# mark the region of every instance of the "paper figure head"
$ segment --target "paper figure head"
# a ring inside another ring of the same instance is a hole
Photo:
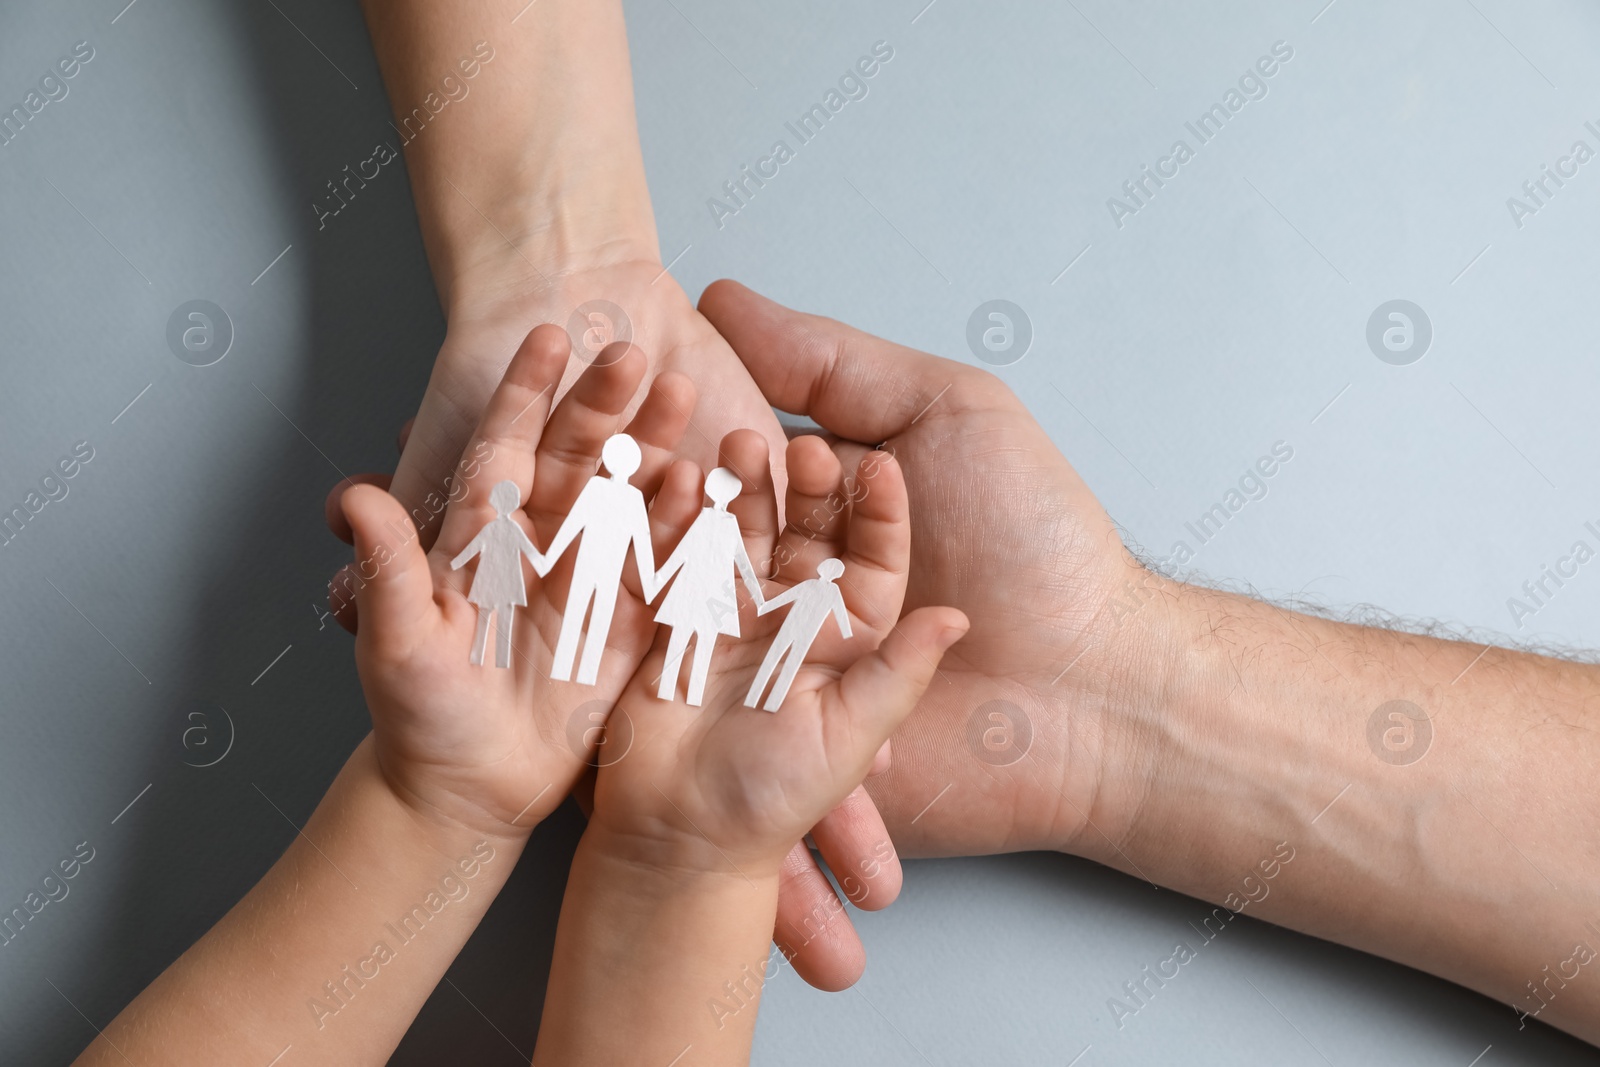
[[[826,558],[818,566],[818,576],[831,581],[842,575],[845,566],[838,558]]]
[[[719,510],[723,510],[731,500],[738,496],[742,487],[741,479],[729,469],[719,467],[712,470],[706,477],[704,490],[707,497],[712,500]]]
[[[515,481],[507,479],[497,483],[492,489],[490,495],[490,503],[495,509],[498,515],[503,517],[511,514],[521,503],[520,491]]]
[[[602,449],[602,461],[606,470],[613,476],[624,481],[636,472],[641,462],[641,452],[635,440],[626,433],[618,433],[608,439]]]

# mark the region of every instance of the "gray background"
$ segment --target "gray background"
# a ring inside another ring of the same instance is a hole
[[[691,295],[722,274],[916,346],[965,359],[967,316],[998,296],[1024,307],[1035,335],[1026,358],[1002,370],[1138,545],[1159,556],[1278,439],[1296,455],[1193,564],[1211,579],[1567,646],[1600,645],[1600,562],[1518,630],[1505,602],[1597,520],[1592,319],[1600,160],[1517,229],[1504,202],[1600,119],[1600,12],[1576,0],[1359,0],[1177,4],[821,0],[757,8],[720,0],[640,0],[628,4],[642,131],[665,255]],[[347,554],[322,528],[322,497],[339,472],[390,467],[393,430],[413,409],[443,330],[401,167],[392,166],[320,234],[310,205],[330,178],[392,136],[381,83],[356,5],[298,0],[63,0],[7,7],[0,36],[0,103],[9,108],[79,39],[97,55],[0,158],[1,505],[8,510],[80,439],[95,458],[0,556],[4,746],[0,746],[0,910],[8,910],[82,839],[97,857],[0,955],[0,1061],[61,1063],[249,887],[284,848],[366,726],[346,634],[318,619],[326,577]],[[1028,856],[910,864],[904,899],[884,914],[858,916],[872,962],[856,991],[819,995],[786,971],[770,986],[755,1050],[758,1063],[1282,1063],[1490,1065],[1592,1062],[1593,1051],[1537,1025],[1519,1033],[1511,1010],[1422,974],[1241,919],[1119,1032],[1106,1001],[1208,909],[1070,857]],[[569,808],[540,828],[526,860],[396,1056],[396,1063],[525,1063],[576,818]],[[1280,39],[1295,58],[1148,206],[1118,230],[1104,203]],[[705,203],[742,163],[751,163],[877,39],[894,46],[894,60],[721,230]],[[225,307],[238,333],[227,359],[203,369],[175,360],[163,336],[172,309],[197,297]],[[1436,335],[1422,362],[1395,368],[1367,350],[1368,314],[1397,296],[1426,308]],[[180,741],[195,722],[208,724],[210,749]]]

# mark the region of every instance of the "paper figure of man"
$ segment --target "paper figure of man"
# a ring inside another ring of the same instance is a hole
[[[543,576],[580,535],[573,575],[551,671],[552,680],[570,681],[581,636],[583,647],[577,677],[579,684],[596,684],[627,555],[632,548],[647,602],[656,596],[654,557],[643,493],[627,481],[641,464],[641,451],[632,437],[620,432],[607,440],[602,449],[602,462],[607,475],[596,475],[587,482],[545,554]],[[586,636],[583,629],[586,613],[589,617]]]
[[[836,558],[827,558],[818,565],[818,577],[800,583],[760,605],[757,615],[763,615],[785,604],[793,604],[768,650],[744,702],[747,707],[756,707],[762,693],[781,659],[783,666],[763,708],[770,712],[777,712],[810,648],[830,614],[834,617],[842,636],[848,640],[852,635],[848,612],[835,581],[843,573],[844,564]]]
[[[512,515],[521,503],[520,492],[514,480],[503,480],[492,488],[489,501],[497,513],[451,562],[452,569],[459,569],[476,555],[479,559],[467,600],[478,606],[477,626],[470,662],[482,666],[490,621],[494,617],[496,636],[496,666],[510,668],[513,625],[516,608],[527,604],[522,558],[526,557],[541,576],[549,567]]]
[[[661,700],[674,699],[684,655],[691,637],[696,642],[687,693],[690,706],[701,706],[714,648],[719,635],[739,636],[738,608],[732,574],[736,568],[758,608],[763,602],[760,583],[747,553],[737,518],[727,511],[727,505],[741,490],[740,478],[727,468],[716,468],[707,475],[704,491],[713,504],[703,509],[655,576],[656,591],[673,580],[654,620],[672,628],[658,691]]]

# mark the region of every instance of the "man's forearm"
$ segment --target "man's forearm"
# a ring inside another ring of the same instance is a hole
[[[1097,857],[1141,877],[1226,905],[1207,931],[1239,911],[1382,955],[1456,981],[1591,1041],[1600,1040],[1600,853],[1595,828],[1593,770],[1600,765],[1600,669],[1533,655],[1331,622],[1230,595],[1169,584],[1171,610],[1162,615],[1176,660],[1164,693],[1133,714],[1118,741],[1122,762],[1151,785],[1120,851]]]
[[[524,272],[531,278],[631,257],[657,255],[655,234],[635,122],[628,48],[619,0],[361,0],[394,113],[435,280],[447,309],[458,278],[475,270]]]
[[[384,1064],[509,875],[527,838],[491,838],[424,819],[400,801],[381,776],[369,738],[357,749],[294,842],[249,894],[123,1011],[82,1055],[79,1064],[143,1063],[200,1067],[220,1063],[267,1063],[292,1045],[294,1064]]]

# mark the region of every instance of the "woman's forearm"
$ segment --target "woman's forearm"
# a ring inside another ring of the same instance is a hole
[[[434,277],[447,309],[458,278],[473,271],[526,273],[532,281],[568,269],[657,254],[654,226],[636,128],[627,39],[619,0],[361,0],[395,116]]]
[[[527,838],[494,838],[427,819],[404,804],[382,778],[369,736],[356,750],[293,843],[250,893],[125,1009],[80,1057],[79,1064],[155,1063],[199,1067],[220,1063],[267,1063],[292,1046],[285,1063],[347,1065],[384,1063],[508,877]]]
[[[1239,911],[1372,952],[1464,984],[1590,1041],[1600,1040],[1600,841],[1595,827],[1593,771],[1600,763],[1600,668],[1522,653],[1331,622],[1237,596],[1171,586],[1174,667],[1164,693],[1128,719],[1120,757],[1152,783],[1121,851],[1100,858],[1140,876],[1225,905],[1196,934],[1195,950]]]
[[[768,962],[777,891],[777,871],[704,871],[625,858],[626,849],[607,847],[592,823],[576,853],[561,912],[534,1062],[568,1065],[691,1063],[708,1067],[731,1067],[747,1064],[763,981],[771,973]]]

